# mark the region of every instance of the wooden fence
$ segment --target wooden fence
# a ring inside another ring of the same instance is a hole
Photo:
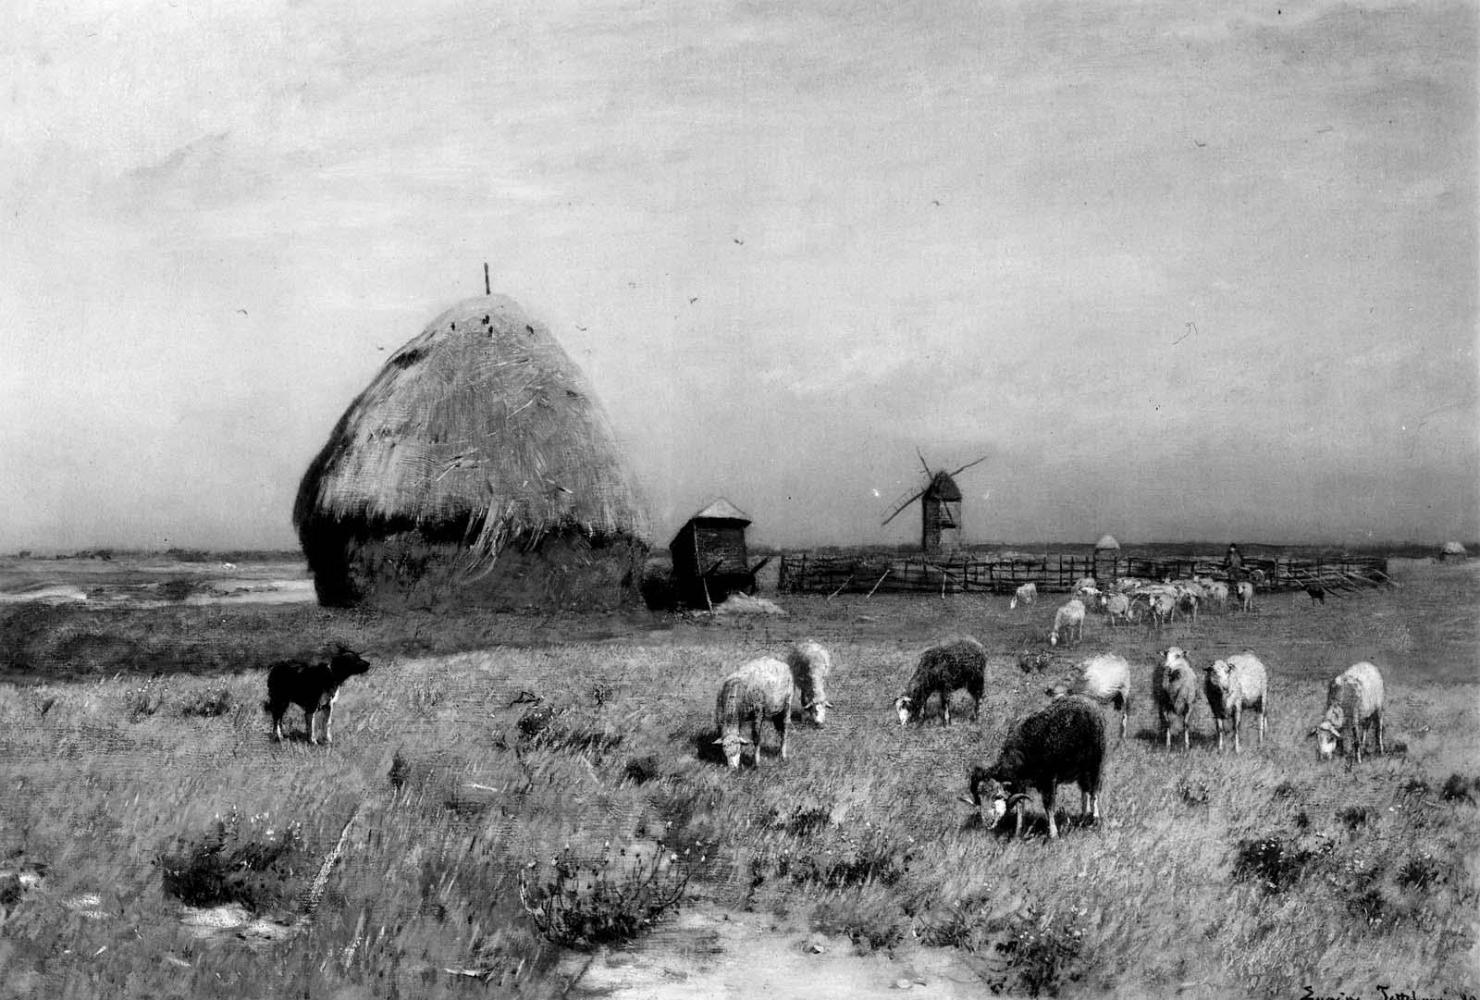
[[[1120,555],[1047,554],[1033,557],[970,553],[936,557],[796,552],[781,555],[777,589],[778,593],[909,593],[948,594],[966,592],[1006,594],[1031,581],[1041,592],[1069,592],[1080,579],[1093,576],[1105,587],[1118,576],[1160,580],[1204,576],[1227,580],[1220,557],[1161,558]],[[1245,573],[1264,592],[1319,587],[1326,590],[1345,590],[1388,583],[1384,558],[1346,556],[1328,559],[1282,556],[1275,558],[1245,558]]]

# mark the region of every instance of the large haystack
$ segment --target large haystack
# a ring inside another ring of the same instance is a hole
[[[609,606],[637,598],[649,524],[606,417],[581,374],[549,332],[507,297],[491,296],[466,300],[436,318],[421,334],[397,351],[347,410],[302,479],[293,517],[322,604],[341,606],[365,602],[386,607],[464,604],[488,607]]]

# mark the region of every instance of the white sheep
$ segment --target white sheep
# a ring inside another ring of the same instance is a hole
[[[1263,746],[1266,727],[1267,701],[1267,672],[1261,661],[1250,650],[1215,661],[1205,669],[1205,692],[1215,724],[1218,750],[1222,751],[1224,722],[1228,721],[1231,726],[1235,753],[1241,752],[1239,732],[1240,719],[1245,709],[1257,710],[1259,714],[1259,746]]]
[[[1252,582],[1248,581],[1241,581],[1237,583],[1236,590],[1240,606],[1243,612],[1249,612],[1253,610],[1254,604],[1255,588]]]
[[[1177,602],[1173,595],[1161,592],[1155,592],[1148,595],[1149,617],[1149,623],[1159,627],[1174,619]]]
[[[1026,605],[1032,605],[1036,602],[1038,594],[1036,583],[1030,582],[1022,585],[1017,588],[1009,604],[1009,609],[1015,609],[1019,603]]]
[[[796,685],[801,695],[801,710],[811,716],[816,725],[824,726],[826,710],[832,706],[827,697],[826,682],[831,670],[831,658],[824,646],[814,640],[805,640],[795,644],[788,653],[787,662]]]
[[[1106,615],[1109,623],[1113,625],[1118,620],[1129,624],[1131,621],[1131,600],[1127,595],[1119,593],[1100,594],[1100,607]]]
[[[1171,749],[1171,720],[1178,717],[1181,721],[1181,728],[1185,753],[1190,747],[1190,713],[1195,703],[1197,686],[1196,675],[1184,650],[1174,646],[1162,651],[1163,661],[1154,669],[1153,688],[1166,748]]]
[[[1130,665],[1124,658],[1116,654],[1107,653],[1094,656],[1080,663],[1076,673],[1065,681],[1048,688],[1046,692],[1052,698],[1073,694],[1082,695],[1104,704],[1110,704],[1121,713],[1120,738],[1125,739],[1131,702]]]
[[[1064,633],[1067,639],[1071,633],[1076,640],[1082,639],[1082,628],[1086,610],[1084,603],[1078,599],[1072,599],[1056,610],[1049,644],[1057,646],[1060,634]]]
[[[1215,605],[1221,610],[1226,608],[1229,598],[1229,589],[1227,583],[1220,581],[1210,581],[1204,585],[1208,595],[1209,603]]]
[[[1369,662],[1362,661],[1352,666],[1330,682],[1324,719],[1310,735],[1316,736],[1319,758],[1328,761],[1343,740],[1348,742],[1347,752],[1360,764],[1368,727],[1375,728],[1379,755],[1385,753],[1382,719],[1384,703],[1384,685],[1379,669]]]
[[[761,722],[764,717],[771,720],[780,738],[780,758],[786,759],[786,734],[793,694],[793,674],[787,663],[768,657],[747,662],[724,679],[716,703],[716,721],[720,734],[714,742],[722,747],[728,766],[733,769],[739,767],[743,746],[753,747],[755,765],[760,766]],[[749,739],[742,735],[742,727],[748,725],[750,734]]]

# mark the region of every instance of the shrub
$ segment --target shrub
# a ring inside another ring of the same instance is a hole
[[[1256,881],[1269,893],[1279,893],[1289,888],[1301,880],[1314,862],[1330,854],[1335,846],[1327,842],[1314,849],[1299,848],[1294,842],[1276,835],[1268,836],[1243,840],[1237,846],[1233,876],[1236,880]]]
[[[1475,803],[1474,791],[1480,790],[1480,782],[1473,781],[1457,773],[1452,773],[1446,781],[1441,792],[1441,797],[1446,801]]]
[[[614,857],[608,844],[597,859],[581,860],[568,845],[552,860],[549,872],[542,872],[539,862],[531,861],[519,874],[519,893],[521,904],[541,934],[550,941],[566,947],[585,949],[632,940],[647,932],[661,915],[679,906],[693,871],[687,857],[668,852],[659,840],[655,850],[629,854],[626,850]]]
[[[296,820],[274,829],[267,812],[245,819],[234,809],[226,816],[217,818],[212,830],[193,840],[177,838],[172,852],[161,854],[155,861],[162,871],[164,892],[191,906],[205,906],[236,902],[254,912],[282,906],[298,895],[312,874],[313,860],[306,849],[300,824]]]
[[[1000,957],[1006,960],[1006,971],[1002,979],[989,984],[996,993],[1008,988],[1015,991],[1025,990],[1033,998],[1044,994],[1055,996],[1064,985],[1081,980],[1092,964],[1083,931],[1073,916],[1064,917],[1051,914],[1039,919],[1031,908],[1015,920],[1007,936],[996,947]]]
[[[189,577],[177,577],[161,582],[157,587],[157,592],[162,600],[178,603],[182,602],[201,589],[201,582],[195,578]]]
[[[137,722],[144,718],[152,716],[157,713],[163,704],[163,693],[153,678],[126,690],[124,694],[124,707],[131,722]]]
[[[860,951],[869,951],[891,948],[903,941],[905,930],[901,914],[896,903],[883,893],[854,890],[845,894],[823,900],[814,908],[811,918],[811,929],[827,934],[842,934],[847,936]]]
[[[200,693],[195,700],[189,701],[180,709],[181,715],[188,717],[215,718],[228,714],[235,706],[235,700],[229,688],[224,687]]]
[[[912,840],[901,840],[883,828],[866,822],[861,832],[845,831],[833,836],[817,838],[813,849],[796,854],[784,849],[777,861],[777,875],[789,876],[798,883],[813,883],[829,888],[841,888],[876,883],[888,886],[898,883],[907,871],[914,854]]]

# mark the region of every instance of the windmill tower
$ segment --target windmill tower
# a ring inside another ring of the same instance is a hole
[[[927,553],[935,553],[960,547],[962,538],[962,493],[954,477],[985,460],[985,455],[951,472],[931,470],[923,458],[919,455],[925,478],[924,485],[896,504],[895,509],[882,524],[886,525],[918,498],[921,505],[921,549]]]

